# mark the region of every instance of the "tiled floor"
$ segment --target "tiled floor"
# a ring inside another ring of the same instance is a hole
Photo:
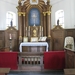
[[[60,71],[9,71],[11,72],[7,75],[64,75],[64,73],[61,69]]]

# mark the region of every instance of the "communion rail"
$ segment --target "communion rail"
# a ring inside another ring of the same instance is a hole
[[[20,52],[19,54],[18,52],[19,62],[19,69],[22,70],[42,70],[43,68],[43,53],[38,52],[34,53],[30,52]]]

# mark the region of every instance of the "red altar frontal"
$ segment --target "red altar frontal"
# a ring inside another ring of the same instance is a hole
[[[48,52],[44,52],[44,69],[56,70],[60,70],[65,68],[65,51],[50,51]]]
[[[16,64],[18,64],[17,59],[18,53],[16,52],[0,52],[0,68],[10,68],[10,70],[14,70],[18,69],[18,65]]]

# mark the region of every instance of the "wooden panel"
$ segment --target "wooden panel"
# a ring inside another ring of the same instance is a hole
[[[6,30],[5,31],[5,47],[11,48],[12,51],[18,50],[18,32],[14,27],[10,27]],[[11,39],[10,37],[11,34]]]
[[[53,50],[63,50],[64,44],[64,29],[59,29],[62,27],[58,26],[56,28],[58,29],[53,29],[52,32],[53,44]]]
[[[65,67],[68,68],[75,68],[75,52],[71,50],[67,49],[65,49],[66,53],[65,58]]]
[[[24,53],[25,52],[42,52],[46,51],[46,48],[44,47],[40,47],[42,46],[36,47],[37,46],[33,47],[28,47],[24,46],[22,48]]]
[[[65,36],[71,36],[75,38],[75,29],[66,29],[65,32]]]
[[[75,29],[62,29],[56,28],[58,29],[52,29],[51,34],[52,32],[52,36],[53,42],[52,40],[53,46],[53,50],[63,50],[64,49],[64,45],[65,37],[70,36],[74,37],[75,40]]]
[[[4,36],[4,31],[0,31],[0,48],[2,48],[6,45],[4,45],[5,41]]]

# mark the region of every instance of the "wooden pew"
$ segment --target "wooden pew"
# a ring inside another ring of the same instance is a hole
[[[9,73],[10,69],[11,68],[0,68],[0,75],[7,75]]]

